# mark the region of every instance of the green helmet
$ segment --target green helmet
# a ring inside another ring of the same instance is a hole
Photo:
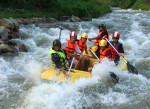
[[[53,46],[61,46],[61,44],[60,40],[56,39],[53,41]]]
[[[100,27],[106,28],[106,25],[102,24],[101,24],[97,27],[101,28]]]

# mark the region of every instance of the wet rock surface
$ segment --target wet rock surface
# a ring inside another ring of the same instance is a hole
[[[19,34],[19,25],[27,25],[33,23],[44,23],[42,22],[49,23],[54,23],[59,21],[70,22],[74,22],[89,21],[89,19],[85,18],[82,19],[82,20],[78,17],[73,15],[71,16],[62,16],[56,19],[54,18],[44,18],[46,17],[40,18],[16,18],[18,19],[10,18],[8,19],[4,18],[0,19],[0,54],[3,55],[7,55],[5,56],[12,54],[18,54],[18,52],[28,52],[28,50],[24,44],[18,44],[14,41],[12,40],[15,39],[19,38],[23,40]]]
[[[0,19],[0,54],[6,56],[13,54],[17,55],[19,51],[19,47],[21,46],[17,46],[19,45],[14,41],[12,40],[15,39],[20,38],[19,35],[19,27],[21,20],[18,21],[18,20],[11,18],[7,19],[3,18],[4,19]],[[23,48],[22,46],[21,49],[22,47],[21,52],[26,52],[28,51],[26,47],[25,48],[25,44],[24,47],[22,43]]]

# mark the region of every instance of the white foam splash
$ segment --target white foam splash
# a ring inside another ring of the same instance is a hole
[[[111,61],[108,60],[108,59],[104,59],[100,62],[102,63],[99,63],[95,64],[92,70],[92,74],[97,77],[98,76],[101,80],[106,81],[109,79],[110,79],[110,73],[108,72],[113,72],[115,68],[115,63]]]
[[[41,64],[36,61],[33,60],[29,62],[29,64],[28,62],[26,66],[24,66],[24,70],[25,68],[28,73],[28,75],[31,79],[32,77],[32,81],[33,79],[35,83],[38,84],[40,83],[40,78],[39,77],[41,72],[43,68]]]

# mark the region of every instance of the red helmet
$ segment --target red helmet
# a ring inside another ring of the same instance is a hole
[[[77,38],[77,33],[74,31],[73,30],[70,34],[70,37],[75,37],[76,36]]]
[[[118,38],[119,40],[120,34],[119,32],[115,32],[111,35],[114,36],[111,38],[115,38],[113,37]]]

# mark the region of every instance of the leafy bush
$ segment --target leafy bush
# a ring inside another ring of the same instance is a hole
[[[108,4],[105,2],[101,0],[6,0],[1,0],[1,6],[6,9],[8,8],[15,11],[17,9],[23,9],[24,11],[24,13],[19,13],[19,16],[25,16],[22,14],[27,14],[28,11],[29,13],[29,17],[40,16],[51,17],[68,16],[75,15],[81,17],[98,17],[107,13],[111,11]],[[18,15],[18,13],[15,13],[17,17]],[[11,10],[10,13],[12,12]],[[43,13],[38,13],[41,12]],[[35,14],[36,12],[36,16]]]

